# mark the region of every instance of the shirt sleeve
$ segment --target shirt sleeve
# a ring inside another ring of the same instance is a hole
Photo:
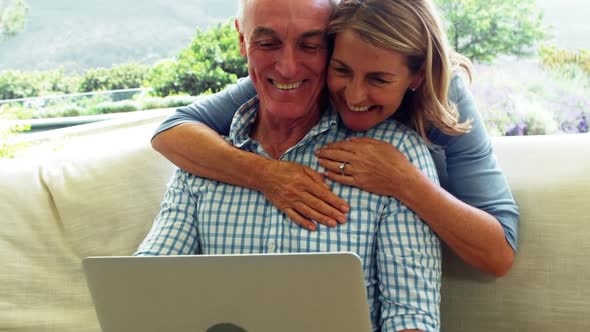
[[[179,169],[170,182],[161,205],[161,209],[153,224],[151,229],[133,256],[183,255],[195,254],[199,252],[199,247],[196,212],[196,201],[191,194],[187,181],[188,173]]]
[[[395,199],[390,197],[378,230],[376,247],[377,257],[377,268],[381,310],[381,319],[380,324],[382,332],[391,332],[407,329],[418,329],[424,331],[440,331],[440,302],[441,270],[442,260],[440,242],[435,233],[419,218],[417,214]],[[404,153],[413,164],[437,183],[436,169],[426,145],[420,138],[410,134],[400,148],[400,152]]]
[[[437,130],[433,142],[444,148],[446,178],[445,189],[462,201],[468,204],[487,212],[498,220],[503,228],[507,240],[513,249],[517,249],[517,237],[519,214],[517,206],[505,177],[496,160],[490,139],[482,119],[477,109],[472,95],[461,76],[457,75],[452,80],[449,99],[456,104],[462,121],[472,119],[472,130],[464,135],[449,136]]]
[[[236,84],[230,85],[220,92],[200,98],[192,104],[184,107],[180,107],[157,128],[152,139],[160,133],[181,124],[191,122],[198,122],[204,124],[214,130],[221,135],[228,135],[230,126],[234,115],[241,105],[245,103],[256,95],[256,91],[250,77],[238,79]]]

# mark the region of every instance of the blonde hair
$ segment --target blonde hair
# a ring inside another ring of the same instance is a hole
[[[351,31],[367,42],[379,47],[395,51],[406,55],[408,67],[413,74],[423,71],[424,80],[415,91],[407,91],[400,109],[406,109],[407,114],[396,112],[396,117],[405,117],[404,121],[429,143],[427,132],[431,125],[450,135],[459,135],[471,130],[471,120],[460,122],[457,107],[448,100],[448,95],[451,79],[455,70],[462,68],[471,80],[471,62],[465,57],[453,51],[449,44],[437,11],[431,0],[342,0],[332,17],[327,31],[332,42],[338,32]]]

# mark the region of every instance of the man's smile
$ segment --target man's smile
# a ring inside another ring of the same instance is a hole
[[[269,80],[273,86],[281,90],[291,90],[299,88],[304,82],[304,80],[297,81],[291,82],[281,82],[270,79]]]

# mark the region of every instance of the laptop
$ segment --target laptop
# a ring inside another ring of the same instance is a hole
[[[372,332],[361,261],[355,253],[334,253],[173,256],[139,257],[88,257],[83,260],[83,267],[99,321],[103,332],[296,332]]]

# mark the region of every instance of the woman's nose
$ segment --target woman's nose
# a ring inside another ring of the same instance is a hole
[[[345,89],[345,96],[347,103],[353,106],[361,106],[366,99],[367,93],[363,83],[359,80],[353,79],[347,85]]]

